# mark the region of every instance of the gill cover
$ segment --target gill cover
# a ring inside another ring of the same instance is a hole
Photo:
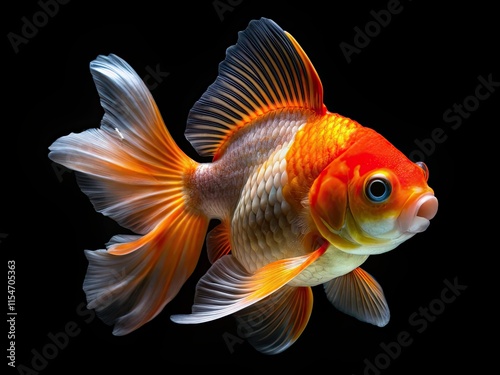
[[[348,204],[348,167],[343,159],[337,159],[328,165],[315,180],[309,192],[309,202],[311,215],[321,236],[326,239],[329,243],[340,249],[350,249],[356,246],[352,242],[348,241],[340,235],[346,219]]]

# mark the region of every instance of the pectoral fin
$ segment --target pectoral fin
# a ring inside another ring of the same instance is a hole
[[[365,271],[358,267],[346,275],[338,277],[324,284],[325,291],[329,300],[337,309],[362,321],[376,325],[380,327],[385,326],[388,322],[390,318],[390,312],[382,289],[378,282],[369,274]]]
[[[322,246],[315,251],[303,256],[275,261],[252,273],[247,272],[233,255],[224,256],[215,262],[205,275],[198,282],[191,314],[174,315],[170,317],[175,323],[193,324],[211,321],[237,312],[263,299],[276,291],[294,278],[308,266],[324,253],[326,246]]]

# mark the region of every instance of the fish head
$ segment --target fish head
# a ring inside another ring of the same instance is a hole
[[[308,194],[310,214],[321,237],[339,249],[353,254],[364,255],[379,254],[393,249],[416,234],[425,231],[438,210],[438,202],[433,190],[428,184],[429,170],[423,162],[413,162],[378,133],[369,129],[369,133],[362,137],[328,165],[315,180]]]

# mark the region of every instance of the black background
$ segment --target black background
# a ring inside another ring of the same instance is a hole
[[[284,1],[220,0],[230,8],[219,15],[212,1],[188,2],[86,2],[74,0],[58,7],[56,14],[37,20],[43,25],[15,51],[8,33],[23,36],[23,17],[30,21],[42,8],[36,1],[4,4],[2,13],[3,99],[3,123],[0,131],[2,174],[0,202],[0,252],[16,263],[16,366],[24,366],[24,372],[8,367],[9,373],[53,374],[130,372],[166,374],[185,370],[251,374],[284,371],[293,374],[318,371],[334,374],[396,374],[451,373],[472,365],[476,374],[495,368],[494,347],[484,340],[495,337],[497,319],[485,270],[498,246],[487,215],[495,213],[494,168],[495,148],[488,145],[498,123],[498,86],[455,129],[442,115],[455,104],[473,103],[479,75],[500,82],[497,54],[499,45],[498,15],[493,7],[476,2],[448,4],[401,0],[400,10],[348,63],[339,46],[343,41],[354,46],[355,26],[362,28],[373,19],[371,12],[387,9],[388,1],[328,3],[314,0],[292,4]],[[115,53],[130,63],[142,78],[148,74],[148,67],[170,73],[152,91],[170,132],[188,154],[201,162],[183,135],[188,110],[217,76],[217,65],[251,19],[270,17],[296,38],[311,59],[322,80],[327,108],[377,130],[408,155],[419,148],[414,140],[424,141],[440,127],[447,138],[427,151],[424,159],[430,170],[430,182],[440,202],[439,211],[428,230],[389,253],[369,258],[365,267],[382,284],[391,310],[391,321],[384,329],[361,323],[333,309],[320,287],[314,288],[315,302],[310,322],[299,340],[281,355],[265,356],[254,351],[240,336],[244,334],[231,317],[195,326],[176,325],[169,320],[170,314],[190,312],[196,282],[209,268],[204,251],[196,270],[176,298],[154,320],[127,336],[117,337],[84,307],[83,281],[87,265],[83,250],[102,248],[111,236],[124,231],[111,220],[95,212],[85,195],[77,187],[73,173],[57,170],[47,157],[49,145],[60,136],[98,126],[103,114],[88,65],[99,54]],[[50,334],[60,337],[69,323],[75,333],[54,352]],[[453,301],[441,296],[451,297],[445,280],[466,286]],[[408,345],[396,351],[395,339],[406,331]],[[381,354],[384,343],[394,349],[393,359]],[[428,319],[420,315],[419,308],[433,308]],[[52,358],[42,363],[35,353],[43,353]],[[367,362],[379,366],[367,371]],[[231,348],[225,340],[236,340]],[[3,367],[9,360],[2,354]],[[3,346],[10,347],[6,336]]]

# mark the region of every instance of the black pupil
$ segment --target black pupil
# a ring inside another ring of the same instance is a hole
[[[374,180],[370,185],[370,193],[375,197],[383,197],[386,192],[386,186],[384,182],[380,180]]]

